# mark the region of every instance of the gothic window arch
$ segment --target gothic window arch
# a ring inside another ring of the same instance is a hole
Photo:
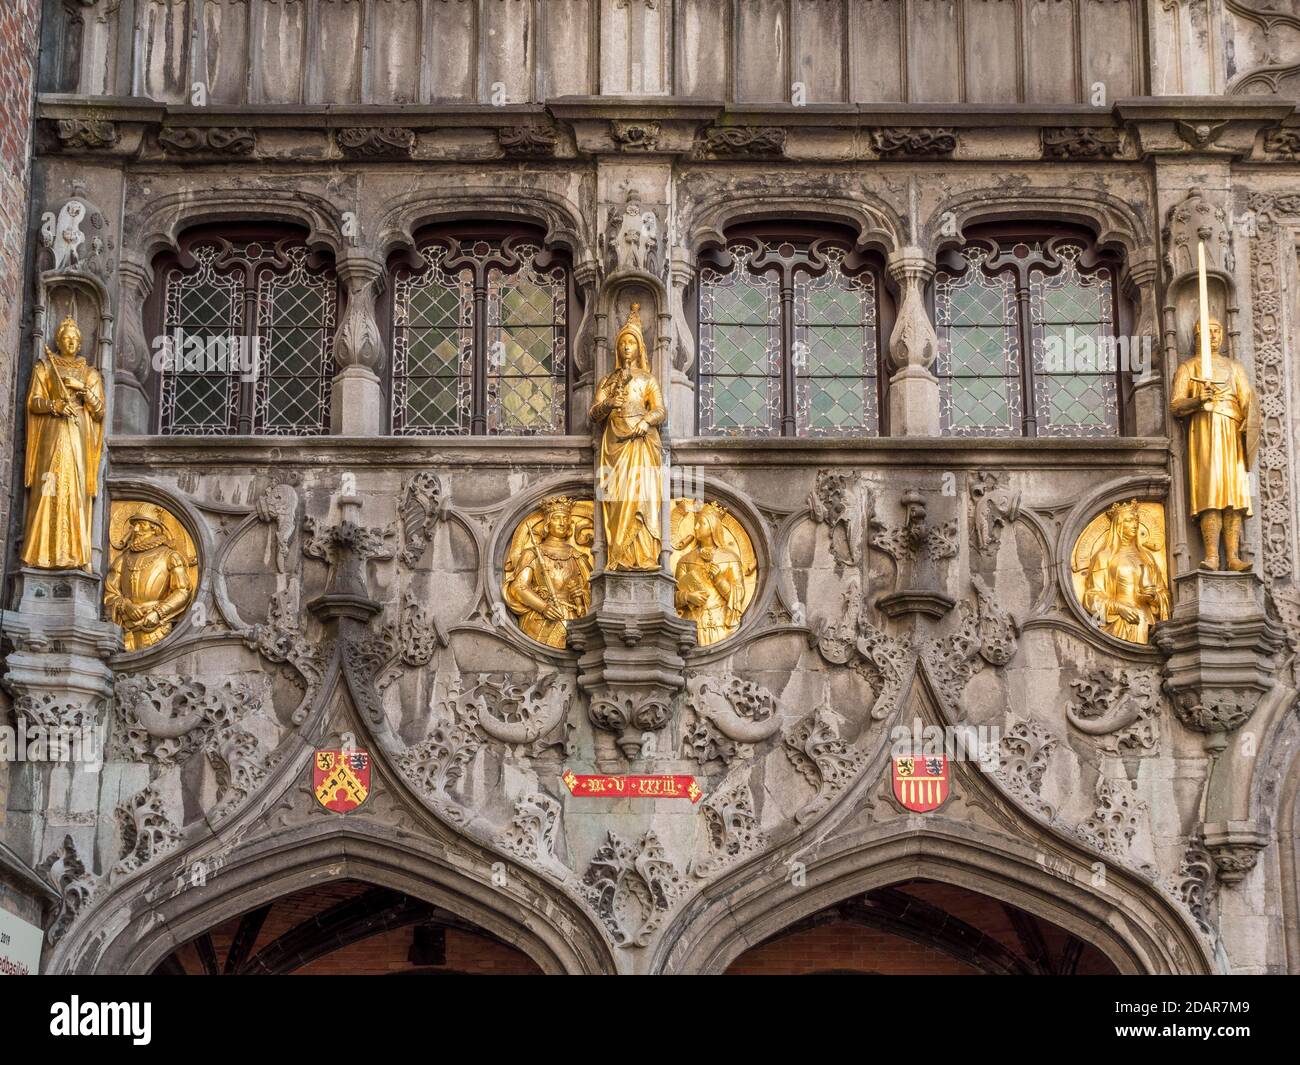
[[[886,301],[878,260],[857,250],[848,236],[797,226],[756,226],[729,232],[726,246],[708,251],[701,257],[698,296],[699,361],[696,369],[698,433],[707,436],[876,436],[882,434],[885,379],[880,367]]]
[[[1119,284],[1121,261],[1117,255],[1096,248],[1089,234],[1066,227],[1029,226],[968,231],[966,244],[941,253],[933,287],[934,319],[940,348],[933,368],[940,381],[941,430],[945,436],[1096,437],[1124,433],[1132,374],[1145,356],[1140,339],[1121,336],[1129,317]]]
[[[300,236],[275,231],[230,228],[195,231],[184,238],[177,252],[157,264],[156,274],[163,280],[156,296],[160,343],[154,354],[161,357],[157,379],[158,431],[168,435],[253,435],[306,436],[328,434],[330,425],[329,394],[335,371],[333,348],[339,308],[339,284],[328,255],[312,251]]]
[[[419,238],[416,252],[393,263],[388,312],[392,330],[391,401],[392,432],[398,435],[557,435],[567,432],[568,339],[570,275],[566,259],[544,247],[539,233],[486,226],[428,231]]]

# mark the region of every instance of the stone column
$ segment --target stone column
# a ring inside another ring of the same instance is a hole
[[[696,360],[695,340],[690,329],[685,310],[685,293],[696,277],[696,270],[684,250],[673,246],[670,268],[670,308],[671,314],[670,379],[668,399],[670,432],[673,439],[678,440],[695,435],[695,388],[690,376]]]
[[[114,390],[113,432],[124,434],[148,434],[153,425],[147,384],[152,366],[153,347],[148,338],[143,319],[143,307],[153,288],[152,272],[144,262],[124,252],[119,263],[120,293],[119,300],[123,312],[121,341],[117,346],[112,386]]]
[[[338,371],[333,383],[331,403],[331,429],[334,434],[348,436],[377,436],[384,432],[386,413],[379,375],[384,359],[382,340],[375,317],[375,302],[383,286],[384,264],[378,258],[359,253],[347,255],[338,262],[338,274],[346,289],[346,303],[335,341],[335,359]]]
[[[1129,263],[1124,279],[1124,285],[1136,301],[1139,309],[1134,335],[1130,344],[1128,366],[1120,365],[1120,372],[1133,376],[1133,433],[1141,438],[1165,436],[1167,423],[1167,406],[1163,384],[1162,351],[1163,346],[1156,303],[1156,284],[1158,268],[1154,253]],[[1142,359],[1144,372],[1139,374],[1137,359]]]
[[[889,358],[895,370],[889,388],[890,436],[940,436],[939,383],[930,368],[938,351],[937,336],[926,309],[923,294],[924,286],[935,273],[935,265],[918,247],[908,246],[898,250],[889,257],[888,271],[901,290],[897,320],[889,340]]]

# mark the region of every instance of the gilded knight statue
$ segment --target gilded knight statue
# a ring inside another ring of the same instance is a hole
[[[503,596],[507,605],[518,616],[520,626],[526,634],[542,643],[559,648],[566,647],[567,623],[588,613],[590,606],[590,577],[593,566],[591,546],[593,541],[592,504],[557,496],[544,500],[539,511],[528,516],[520,525],[513,536],[504,566]]]
[[[177,550],[168,531],[166,514],[154,503],[129,504],[134,509],[127,518],[128,531],[124,542],[113,544],[114,552],[106,582],[104,599],[107,617],[124,629],[126,651],[141,650],[157,643],[170,633],[175,619],[185,612],[193,598],[195,590],[190,579],[186,561]]]
[[[1221,352],[1224,331],[1218,321],[1209,320],[1209,373],[1202,355],[1193,355],[1178,366],[1172,387],[1170,409],[1176,417],[1188,419],[1187,462],[1189,485],[1189,512],[1198,519],[1204,547],[1202,569],[1220,570],[1220,533],[1226,556],[1224,569],[1243,572],[1252,566],[1240,556],[1243,520],[1252,513],[1247,473],[1253,462],[1259,439],[1259,414],[1255,395],[1242,364]],[[1201,328],[1198,321],[1194,334],[1199,348]]]
[[[26,566],[42,569],[90,569],[92,561],[92,516],[102,451],[105,398],[102,376],[81,357],[82,335],[71,314],[60,323],[55,334],[56,352],[45,347],[45,358],[35,364],[26,406],[28,417],[24,483],[29,491],[21,559]]]
[[[1108,523],[1105,533],[1091,544],[1085,559],[1076,559],[1076,567],[1085,572],[1082,600],[1084,608],[1096,618],[1104,631],[1122,640],[1140,644],[1150,643],[1153,625],[1170,617],[1170,602],[1165,549],[1162,540],[1154,542],[1143,522],[1143,504],[1133,500],[1112,505],[1106,515]]]
[[[662,451],[659,429],[667,414],[660,386],[651,373],[639,313],[639,304],[635,304],[615,340],[617,368],[601,381],[589,414],[594,425],[604,425],[599,451],[600,476],[599,481],[607,555],[607,570],[658,570],[661,547]]]
[[[706,503],[694,515],[693,544],[677,561],[674,574],[677,584],[675,603],[680,616],[696,623],[698,644],[702,646],[713,644],[727,637],[739,626],[746,602],[745,573],[741,556],[725,547],[722,509],[717,504]]]

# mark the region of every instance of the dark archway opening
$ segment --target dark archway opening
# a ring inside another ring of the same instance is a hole
[[[217,925],[174,951],[153,970],[160,975],[377,975],[400,974],[447,975],[541,975],[541,968],[523,952],[482,928],[442,908],[394,890],[354,880],[328,883],[288,895]]]
[[[1009,904],[968,889],[931,880],[917,879],[874,890],[831,905],[788,927],[745,952],[732,963],[726,973],[738,975],[1068,975],[1115,974],[1119,971],[1099,950],[1063,928]]]

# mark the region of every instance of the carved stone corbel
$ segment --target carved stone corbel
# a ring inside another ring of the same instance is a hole
[[[1253,821],[1229,821],[1202,825],[1202,839],[1216,866],[1218,882],[1229,886],[1239,884],[1256,866],[1259,852],[1266,848],[1271,840],[1271,834],[1265,826]]]
[[[1186,728],[1214,737],[1211,746],[1223,746],[1225,733],[1235,730],[1251,716],[1262,697],[1275,686],[1276,657],[1284,642],[1281,630],[1266,614],[1261,580],[1252,573],[1195,571],[1176,577],[1177,599],[1171,618],[1155,627],[1154,643],[1166,657],[1163,686],[1172,699],[1176,715]]]
[[[339,435],[374,436],[382,433],[385,413],[379,375],[384,360],[384,346],[375,317],[375,301],[383,286],[384,263],[367,255],[349,254],[339,260],[336,271],[348,294],[335,341],[334,353],[338,371],[332,386],[331,417],[332,432]]]
[[[889,356],[895,370],[889,389],[891,434],[897,436],[940,436],[939,384],[931,369],[938,350],[938,339],[923,299],[924,286],[934,274],[935,265],[919,248],[908,246],[893,252],[888,263],[889,273],[902,292],[897,317],[889,342]]]
[[[940,564],[958,554],[956,519],[935,521],[928,517],[926,498],[917,490],[911,489],[904,492],[900,502],[904,512],[902,525],[889,528],[880,525],[872,538],[872,545],[892,556],[897,566],[897,590],[876,600],[876,606],[890,618],[919,614],[937,619],[943,617],[955,604],[955,599],[942,590]]]
[[[685,686],[685,654],[696,645],[696,625],[678,616],[673,605],[673,580],[665,573],[606,572],[592,578],[594,611],[568,625],[568,643],[580,655],[578,685],[589,695],[589,717],[596,728],[616,734],[618,747],[630,761],[646,755],[645,734],[657,732],[668,723],[674,698]]]
[[[396,550],[388,542],[396,538],[395,527],[375,528],[361,524],[361,500],[353,495],[339,499],[339,521],[331,525],[309,516],[303,520],[304,539],[303,550],[306,555],[326,561],[330,565],[325,592],[307,605],[308,609],[324,619],[345,618],[363,622],[380,612],[383,606],[372,597],[369,570],[371,561],[392,559]]]

